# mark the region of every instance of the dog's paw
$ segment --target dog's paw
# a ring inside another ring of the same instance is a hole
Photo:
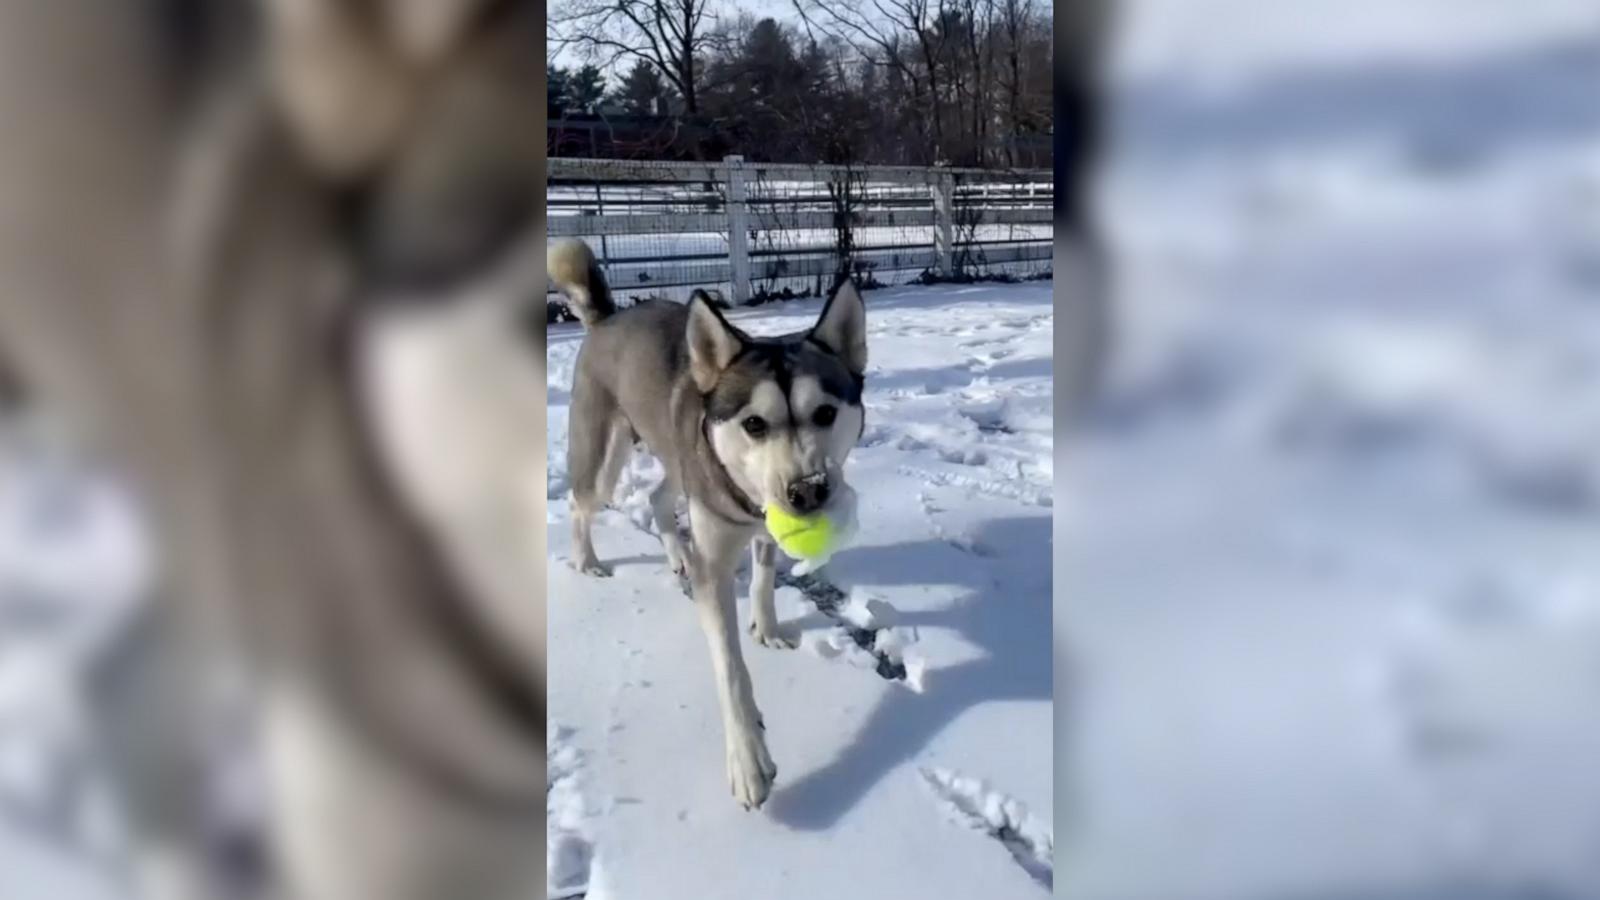
[[[777,625],[763,627],[759,622],[753,621],[749,627],[749,632],[757,643],[765,647],[773,649],[795,649],[799,643],[798,636],[790,630]]]
[[[594,559],[575,563],[575,568],[583,574],[601,578],[611,577],[613,573],[611,567]]]
[[[747,810],[759,809],[768,797],[778,771],[769,754],[762,728],[751,728],[729,738],[727,752],[727,763],[731,791],[736,801]]]

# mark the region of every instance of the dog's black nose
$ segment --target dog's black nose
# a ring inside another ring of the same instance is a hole
[[[796,513],[803,515],[811,514],[822,508],[829,498],[830,490],[826,480],[819,478],[799,480],[790,484],[787,490],[789,503]]]

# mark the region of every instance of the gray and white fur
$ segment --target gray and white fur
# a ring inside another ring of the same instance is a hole
[[[265,0],[249,5],[190,0],[0,4],[0,128],[9,138],[0,166],[0,348],[26,400],[68,420],[132,482],[157,527],[165,580],[95,728],[121,782],[140,897],[186,900],[234,895],[213,864],[203,748],[214,688],[242,675],[259,723],[274,871],[259,890],[287,900],[507,900],[539,896],[544,884],[545,783],[542,354],[527,344],[517,305],[541,285],[543,124],[523,113],[543,87],[535,40],[543,9],[525,0]],[[245,14],[239,43],[169,58],[167,16],[219,11]]]
[[[864,429],[862,394],[867,356],[865,310],[860,294],[848,280],[837,288],[810,330],[773,337],[752,337],[729,322],[701,290],[686,304],[654,299],[617,312],[591,250],[579,240],[551,244],[546,268],[588,329],[575,366],[569,425],[568,465],[572,486],[574,565],[585,574],[609,576],[593,545],[593,518],[611,498],[622,466],[638,441],[663,462],[667,477],[650,499],[670,569],[688,579],[713,662],[724,725],[728,775],[734,798],[748,809],[763,805],[776,775],[738,638],[733,587],[738,554],[749,545],[752,557],[752,636],[765,647],[792,648],[796,640],[780,629],[774,606],[776,551],[764,527],[763,511],[774,504],[797,516],[825,511],[844,483],[843,464]],[[690,545],[680,543],[674,515],[679,498],[687,498],[690,517]]]

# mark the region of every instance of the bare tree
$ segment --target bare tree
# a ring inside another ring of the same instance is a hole
[[[942,66],[933,29],[934,8],[928,0],[868,0],[864,3],[854,3],[849,0],[792,0],[795,9],[808,30],[816,30],[844,41],[875,66],[889,69],[899,75],[911,90],[914,104],[925,107],[931,129],[931,143],[938,154],[946,144],[942,103]],[[908,35],[915,42],[913,48],[905,46]]]
[[[949,89],[948,102],[951,108],[953,131],[947,128],[950,144],[945,155],[953,162],[965,165],[980,165],[985,161],[988,127],[988,108],[992,95],[985,60],[993,10],[993,0],[938,0],[935,36],[940,66]]]
[[[1004,56],[1003,71],[999,78],[1004,97],[1006,127],[1012,137],[1019,133],[1023,116],[1022,105],[1023,81],[1022,66],[1025,38],[1028,25],[1035,15],[1035,0],[999,0],[998,21]],[[1016,146],[1008,141],[1006,161],[1008,165],[1016,166]]]
[[[642,60],[656,68],[682,97],[685,113],[694,117],[699,111],[700,61],[705,52],[717,46],[710,0],[569,0],[549,13],[546,38],[552,52],[571,48],[606,69],[622,59]]]
[[[990,128],[994,115],[994,35],[996,16],[996,0],[961,0],[968,22],[965,46],[973,72],[972,109],[972,133],[976,150],[976,162],[981,165],[988,162],[987,153],[990,146]]]

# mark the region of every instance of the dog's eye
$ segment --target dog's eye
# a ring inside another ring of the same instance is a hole
[[[746,433],[752,437],[761,437],[767,432],[768,426],[765,420],[758,416],[750,416],[743,420],[741,424]]]
[[[812,418],[813,423],[819,427],[828,427],[832,425],[836,418],[837,410],[833,405],[824,405],[817,408],[814,412]]]

